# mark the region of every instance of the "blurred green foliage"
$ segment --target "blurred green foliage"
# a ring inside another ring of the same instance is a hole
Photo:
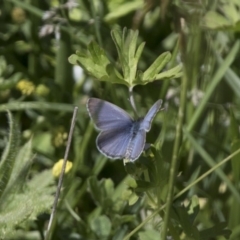
[[[123,240],[131,239],[152,240],[159,239],[166,230],[167,239],[221,240],[226,239],[236,240],[240,238],[240,178],[239,129],[240,114],[239,23],[239,0],[197,1],[174,0],[134,1],[121,0],[117,1],[55,0],[50,1],[34,0],[9,0],[0,2],[0,147],[2,154],[0,165],[0,239],[44,239],[57,183],[52,174],[52,168],[57,161],[63,158],[74,105],[80,107],[68,160],[74,162],[71,171],[65,176],[55,220],[53,224],[51,239],[104,239]],[[143,116],[157,99],[164,99],[164,110],[158,113],[147,136],[147,142],[152,144],[137,161],[123,164],[121,160],[112,161],[99,154],[95,144],[97,134],[89,118],[85,105],[88,98],[92,96],[112,102],[133,115],[129,100],[129,88],[133,88],[133,94],[139,115]],[[168,197],[171,186],[174,192],[173,203]],[[176,166],[172,165],[172,159],[176,159]],[[170,212],[165,211],[166,205],[170,207]],[[174,182],[168,181],[173,174]],[[164,221],[167,214],[170,221]]]

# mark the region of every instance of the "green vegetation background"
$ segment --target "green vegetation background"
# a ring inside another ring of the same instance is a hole
[[[0,239],[44,239],[58,179],[52,176],[52,168],[57,161],[63,158],[74,105],[78,106],[79,110],[70,153],[68,158],[74,165],[65,177],[55,220],[51,230],[51,239],[84,239],[88,240],[103,239],[123,240],[130,239],[150,240],[163,239],[191,239],[195,240],[218,239],[240,239],[240,152],[239,124],[240,118],[240,76],[239,60],[240,4],[238,0],[219,1],[143,0],[74,1],[9,0],[0,2],[0,145],[2,155],[0,165]],[[95,143],[97,133],[90,120],[85,105],[90,96],[110,101],[134,115],[129,102],[129,87],[134,86],[133,93],[139,114],[143,116],[157,99],[164,99],[163,110],[157,115],[147,136],[147,141],[153,145],[133,164],[124,165],[122,160],[111,161],[98,152]],[[129,48],[135,52],[134,43],[143,51],[137,57],[129,55]],[[137,66],[136,76],[133,68]],[[121,39],[123,32],[126,37]]]

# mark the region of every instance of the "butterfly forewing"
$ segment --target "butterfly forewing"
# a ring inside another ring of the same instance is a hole
[[[116,129],[122,126],[128,125],[132,123],[132,118],[123,110],[117,106],[106,101],[101,100],[96,98],[89,98],[88,102],[87,103],[87,108],[90,116],[98,129],[103,130],[107,130]]]
[[[153,119],[157,113],[160,109],[162,104],[162,100],[158,100],[150,109],[147,114],[144,118],[142,122],[141,127],[140,129],[144,129],[146,132],[150,131],[151,127],[151,124]]]

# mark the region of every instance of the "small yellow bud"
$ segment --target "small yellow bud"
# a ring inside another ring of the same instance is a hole
[[[35,85],[30,81],[23,79],[24,80],[20,80],[17,84],[16,87],[23,95],[27,95],[27,96],[32,94],[35,90]]]
[[[65,159],[60,159],[59,161],[55,163],[52,169],[52,173],[54,177],[59,177],[61,172],[64,160]],[[65,174],[69,172],[71,170],[72,166],[72,162],[71,162],[67,160],[65,171]]]
[[[66,145],[68,135],[64,128],[65,127],[60,126],[55,129],[54,129],[52,137],[52,142],[53,146],[58,147],[60,147]]]
[[[44,96],[43,97],[48,95],[50,91],[48,87],[43,84],[39,84],[36,88],[36,92],[35,90],[36,95],[40,96]]]
[[[20,7],[17,7],[13,8],[13,9],[11,13],[11,16],[13,21],[19,24],[22,24],[26,19],[26,15],[25,11],[21,8]]]

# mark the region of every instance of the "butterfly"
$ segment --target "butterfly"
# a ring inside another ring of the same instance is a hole
[[[139,158],[144,149],[145,144],[146,140],[146,132],[150,131],[152,121],[155,116],[160,109],[162,104],[162,100],[158,100],[150,109],[144,118],[134,120],[129,114],[119,107],[109,102],[100,99],[94,98],[89,98],[87,102],[87,108],[88,112],[96,127],[100,132],[96,140],[96,144],[99,151],[104,155],[109,158],[114,159],[127,159],[131,161],[134,161]]]

